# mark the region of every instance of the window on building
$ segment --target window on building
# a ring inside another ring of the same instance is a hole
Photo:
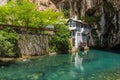
[[[73,21],[72,23],[74,28],[75,26],[76,28],[76,22]]]
[[[82,34],[83,37],[86,37],[86,34]]]
[[[70,20],[70,27],[72,27],[72,22]]]
[[[83,28],[83,24],[81,24],[81,28]]]
[[[79,23],[77,22],[76,21],[76,26],[79,27]]]
[[[77,31],[80,31],[80,25],[77,21],[76,23]]]
[[[75,31],[74,32],[73,30],[72,35],[75,36]]]

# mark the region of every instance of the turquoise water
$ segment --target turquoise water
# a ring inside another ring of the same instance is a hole
[[[120,80],[120,54],[118,54],[111,52],[101,51],[95,50],[92,50],[88,51],[87,53],[87,51],[70,54],[63,54],[50,56],[46,56],[38,58],[34,60],[25,60],[13,63],[9,65],[5,66],[1,66],[0,71],[0,80]]]

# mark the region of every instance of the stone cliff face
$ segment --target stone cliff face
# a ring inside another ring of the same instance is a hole
[[[39,10],[43,11],[47,9],[51,9],[55,11],[59,11],[59,8],[57,7],[56,6],[51,0],[30,0],[30,2],[37,4],[37,6],[38,10]]]
[[[90,40],[89,44],[90,46],[99,47],[111,48],[113,47],[120,46],[120,0],[29,0],[33,3],[37,4],[38,6],[37,5],[38,10],[39,10],[43,11],[47,9],[51,9],[55,11],[62,11],[68,19],[69,18],[75,18],[77,16],[78,19],[83,19],[90,24],[91,30],[90,36]],[[0,0],[0,5],[4,5],[8,0]]]
[[[74,18],[76,15],[78,19],[82,19],[86,20],[86,22],[90,23],[91,30],[90,39],[90,46],[98,47],[111,48],[120,45],[120,0],[34,0],[32,0],[37,2],[33,2],[38,4],[38,6],[39,10],[44,10],[50,8],[51,8],[56,11],[63,11],[68,18]],[[83,17],[85,18],[82,18]]]
[[[18,43],[19,53],[21,53],[22,56],[26,56],[30,55],[28,56],[32,55],[30,56],[37,55],[45,55],[46,54],[48,49],[49,49],[48,40],[49,36],[47,35],[41,35],[33,34],[35,35],[31,34],[20,34],[18,35],[19,37]]]
[[[120,1],[116,0],[112,1],[114,0],[85,0],[87,1],[83,3],[87,3],[82,6],[87,8],[83,9],[82,7],[81,12],[81,16],[79,17],[86,16],[89,18],[93,17],[91,16],[97,16],[93,18],[97,18],[100,14],[99,20],[94,21],[93,19],[93,22],[91,24],[91,32],[90,41],[91,39],[90,43],[92,43],[89,45],[99,47],[110,48],[115,47],[115,46],[120,44],[120,24],[119,26],[120,22],[119,24],[120,19],[119,21],[120,17]]]

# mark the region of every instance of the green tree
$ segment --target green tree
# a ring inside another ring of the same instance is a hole
[[[55,12],[51,10],[42,11],[38,11],[36,5],[31,3],[26,0],[21,0],[23,1],[11,2],[13,1],[8,2],[5,6],[0,6],[0,23],[3,24],[7,24],[20,26],[29,27],[33,27],[38,28],[43,27],[49,24],[54,24],[59,23],[62,21],[59,19],[63,18],[63,14],[60,12]]]
[[[55,36],[54,36],[51,38],[49,43],[50,45],[51,50],[61,53],[68,53],[68,52],[71,48],[69,38],[69,31],[67,26],[59,24],[60,25],[56,25],[56,32]]]
[[[11,25],[22,26],[27,28],[28,27],[41,28],[45,28],[47,25],[51,24],[57,26],[55,27],[57,31],[56,32],[55,36],[52,37],[50,41],[51,46],[52,50],[54,46],[54,50],[57,51],[67,52],[68,51],[70,47],[68,37],[69,39],[69,32],[67,28],[64,24],[65,23],[64,18],[64,17],[63,13],[59,12],[54,12],[53,10],[39,11],[37,9],[36,5],[28,2],[28,0],[17,0],[16,2],[10,1],[5,5],[4,6],[0,6],[0,24],[6,24]],[[3,43],[7,43],[7,42],[8,41],[11,45],[10,44],[11,53],[12,51],[12,47],[14,47],[13,42],[12,44],[10,40],[4,41],[7,41],[5,42]],[[7,51],[7,50],[3,48],[2,52]],[[1,43],[1,47],[3,46],[7,47],[5,45]],[[1,40],[3,36],[4,37],[1,32]],[[11,37],[11,35],[6,36],[9,37]]]

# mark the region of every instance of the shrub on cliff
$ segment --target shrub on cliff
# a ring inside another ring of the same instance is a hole
[[[18,38],[17,34],[11,29],[10,28],[6,28],[6,29],[0,31],[0,56],[3,57],[15,57],[16,56],[15,51],[14,53],[15,48]]]
[[[71,48],[69,38],[69,31],[67,26],[63,25],[59,25],[61,24],[57,25],[56,26],[56,31],[54,37],[53,35],[49,42],[51,50],[61,53],[68,53],[68,52]]]

